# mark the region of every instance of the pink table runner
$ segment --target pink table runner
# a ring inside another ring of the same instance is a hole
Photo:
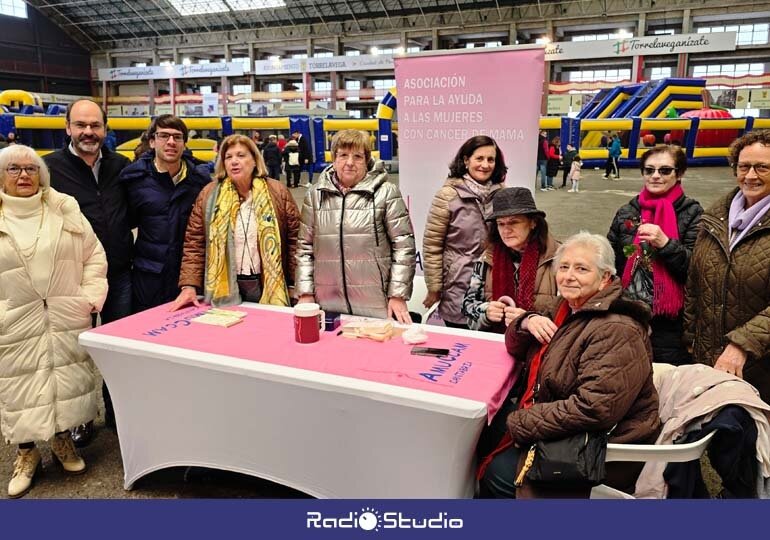
[[[95,333],[169,346],[360,379],[464,398],[487,403],[489,421],[507,395],[514,381],[511,372],[512,360],[502,343],[469,337],[429,332],[429,340],[421,346],[448,348],[452,352],[445,358],[410,355],[411,347],[398,338],[382,343],[364,339],[348,339],[331,332],[322,332],[320,341],[312,344],[299,344],[294,341],[293,314],[239,306],[235,308],[249,313],[242,323],[226,328],[203,324],[194,324],[189,321],[206,310],[193,307],[170,313],[164,305],[93,329]]]

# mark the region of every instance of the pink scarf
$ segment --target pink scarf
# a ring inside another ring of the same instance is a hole
[[[677,183],[671,190],[661,196],[652,195],[645,187],[640,193],[638,198],[641,209],[641,223],[651,223],[659,226],[670,239],[679,240],[679,234],[676,213],[672,204],[684,194],[681,184]],[[684,286],[676,281],[658,257],[652,257],[653,288],[653,300],[652,309],[653,315],[662,315],[672,318],[677,317],[683,307],[684,299]],[[641,251],[638,230],[634,240],[636,251],[631,255],[626,263],[622,279],[623,287],[627,288],[631,281],[633,271],[637,264]]]

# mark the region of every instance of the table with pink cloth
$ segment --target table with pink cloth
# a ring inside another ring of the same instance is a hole
[[[499,335],[427,326],[428,342],[421,345],[450,349],[448,357],[415,356],[399,337],[383,343],[362,339],[348,339],[335,332],[322,332],[320,342],[302,345],[295,342],[291,309],[245,304],[232,309],[249,312],[242,323],[226,328],[191,322],[208,308],[191,307],[171,313],[165,305],[85,332],[79,337],[107,381],[113,400],[124,467],[124,486],[129,490],[137,479],[155,470],[176,466],[201,466],[239,472],[264,478],[322,498],[452,498],[472,496],[474,486],[474,450],[480,431],[504,400],[513,382],[512,362]]]

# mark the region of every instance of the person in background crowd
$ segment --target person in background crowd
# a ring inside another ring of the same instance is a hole
[[[548,141],[548,134],[546,130],[541,130],[538,137],[537,156],[537,168],[536,175],[540,173],[540,186],[541,190],[545,190],[547,187],[547,170],[548,150],[549,146]]]
[[[245,301],[274,305],[289,306],[299,225],[297,206],[289,191],[277,181],[267,178],[267,171],[261,154],[252,140],[242,135],[230,135],[221,143],[214,181],[205,186],[195,202],[186,231],[179,282],[181,292],[170,308],[173,311],[191,303],[198,306],[197,294],[202,291],[205,303],[217,306],[235,305]]]
[[[605,237],[584,232],[571,236],[558,248],[553,262],[560,299],[542,314],[525,312],[512,322],[506,330],[506,347],[515,363],[527,362],[525,390],[515,406],[509,399],[496,415],[506,419],[507,432],[494,451],[482,461],[480,469],[480,496],[493,498],[562,497],[589,497],[590,488],[565,485],[555,489],[535,486],[526,480],[518,489],[513,483],[519,473],[521,452],[536,441],[562,439],[579,433],[602,430],[610,433],[610,443],[654,444],[660,429],[658,413],[658,396],[652,379],[652,359],[648,334],[649,309],[642,303],[624,299],[622,287],[615,274],[613,250]],[[644,463],[608,463],[606,485],[631,493]]]
[[[493,199],[493,211],[488,219],[492,224],[484,253],[474,265],[469,287],[463,300],[462,311],[467,318],[469,329],[503,333],[512,320],[525,311],[530,311],[555,298],[557,290],[551,263],[559,243],[550,236],[544,212],[537,209],[530,190],[522,187],[500,189]]]
[[[564,155],[562,160],[563,172],[563,179],[562,183],[561,188],[565,188],[570,175],[571,170],[571,166],[575,157],[578,153],[576,149],[573,145],[567,144],[566,151]]]
[[[297,141],[300,155],[300,167],[306,170],[308,175],[308,180],[307,187],[311,186],[313,182],[313,158],[309,140],[303,135],[298,130],[291,134],[293,138]]]
[[[440,301],[438,313],[448,327],[467,328],[467,319],[462,310],[463,299],[470,283],[474,263],[483,253],[488,231],[486,219],[491,212],[493,196],[502,188],[507,169],[501,150],[492,138],[481,135],[468,139],[461,145],[449,166],[449,175],[433,199],[426,224],[423,242],[423,258],[425,281],[428,292],[423,303],[427,308]]]
[[[319,182],[307,192],[303,205],[297,255],[296,291],[299,302],[318,302],[325,311],[381,318],[395,317],[401,323],[409,324],[411,320],[406,303],[411,294],[416,262],[415,238],[406,206],[397,187],[388,181],[384,163],[372,159],[367,134],[357,130],[341,130],[334,136],[331,147],[333,163],[320,174]]]
[[[554,178],[557,174],[562,160],[560,143],[561,141],[559,136],[555,136],[552,140],[548,147],[547,153],[546,174],[546,188],[540,191],[552,191],[556,189],[553,183]]]
[[[296,140],[292,139],[287,142],[283,155],[286,170],[287,184],[288,187],[299,187],[301,172],[299,145]]]
[[[678,365],[690,363],[691,357],[682,341],[684,294],[691,254],[697,237],[703,209],[699,203],[683,194],[682,181],[687,168],[687,157],[679,147],[659,146],[645,151],[640,160],[643,183],[642,192],[617,211],[607,235],[615,253],[615,265],[624,288],[632,299],[644,302],[652,309],[651,338],[654,361]]]
[[[579,155],[575,155],[572,160],[570,167],[570,171],[568,177],[571,182],[571,188],[569,192],[579,193],[579,186],[582,174],[581,172],[582,164],[582,160]]]
[[[270,135],[267,142],[264,147],[263,151],[263,155],[268,171],[268,177],[280,181],[281,177],[281,170],[282,156],[277,144],[277,139],[275,135]]]
[[[129,163],[128,158],[102,147],[106,131],[107,116],[103,109],[91,100],[82,99],[69,104],[65,117],[65,125],[69,141],[64,148],[46,155],[44,159],[51,172],[51,186],[60,192],[73,196],[93,228],[105,251],[108,264],[108,294],[100,314],[101,323],[108,323],[129,315],[131,311],[131,268],[133,257],[133,238],[130,228],[125,187],[118,179],[120,173]],[[73,430],[72,434],[75,445],[84,446],[91,442],[94,423],[90,422]],[[106,384],[102,384],[106,426],[115,427],[114,413]]]
[[[140,136],[139,143],[134,150],[134,160],[139,159],[142,155],[150,150],[150,145],[147,131],[144,131]]]
[[[7,145],[11,145],[16,144],[16,136],[15,132],[9,132],[6,137],[6,139]]]
[[[605,174],[601,177],[604,179],[612,178],[618,180],[620,179],[618,161],[621,155],[621,143],[619,135],[617,133],[612,134],[608,142],[608,158],[605,167]]]
[[[730,147],[730,161],[739,185],[705,211],[691,260],[686,291],[684,322],[686,344],[692,348],[694,360],[742,378],[757,388],[763,400],[770,403],[770,285],[770,222],[767,218],[770,207],[770,130],[751,131],[735,140]]]
[[[252,140],[256,146],[259,152],[262,152],[264,142],[259,131],[255,131],[252,135]]]
[[[17,144],[0,152],[0,289],[3,293],[0,309],[0,410],[3,435],[7,443],[19,445],[9,486],[8,497],[22,497],[30,488],[41,463],[41,456],[36,441],[50,440],[53,461],[61,465],[65,473],[78,474],[85,471],[86,463],[76,452],[69,430],[96,417],[98,391],[95,367],[87,353],[78,343],[78,334],[91,327],[91,314],[100,310],[107,295],[107,262],[104,251],[88,221],[81,212],[75,199],[49,187],[49,172],[45,164],[32,148]]]
[[[109,150],[115,152],[117,145],[117,138],[115,132],[112,130],[108,130],[104,140],[104,146]]]
[[[280,132],[277,136],[277,143],[276,143],[280,152],[283,153],[285,147],[287,143],[285,136],[281,133]]]
[[[182,119],[166,113],[155,118],[147,131],[151,150],[123,170],[120,179],[127,191],[132,227],[138,227],[132,271],[132,309],[134,313],[174,300],[179,294],[178,283],[184,237],[192,207],[201,190],[211,179],[207,164],[194,158],[190,153],[185,151],[188,130]]]

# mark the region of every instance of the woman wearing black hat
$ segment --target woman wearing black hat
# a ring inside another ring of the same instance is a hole
[[[474,266],[470,286],[465,295],[462,308],[470,329],[503,333],[507,325],[519,314],[533,309],[535,305],[556,296],[557,291],[554,274],[550,264],[559,244],[549,234],[545,213],[536,207],[531,193],[527,188],[515,187],[499,190],[493,201],[493,211],[488,219],[492,224],[486,249]]]

